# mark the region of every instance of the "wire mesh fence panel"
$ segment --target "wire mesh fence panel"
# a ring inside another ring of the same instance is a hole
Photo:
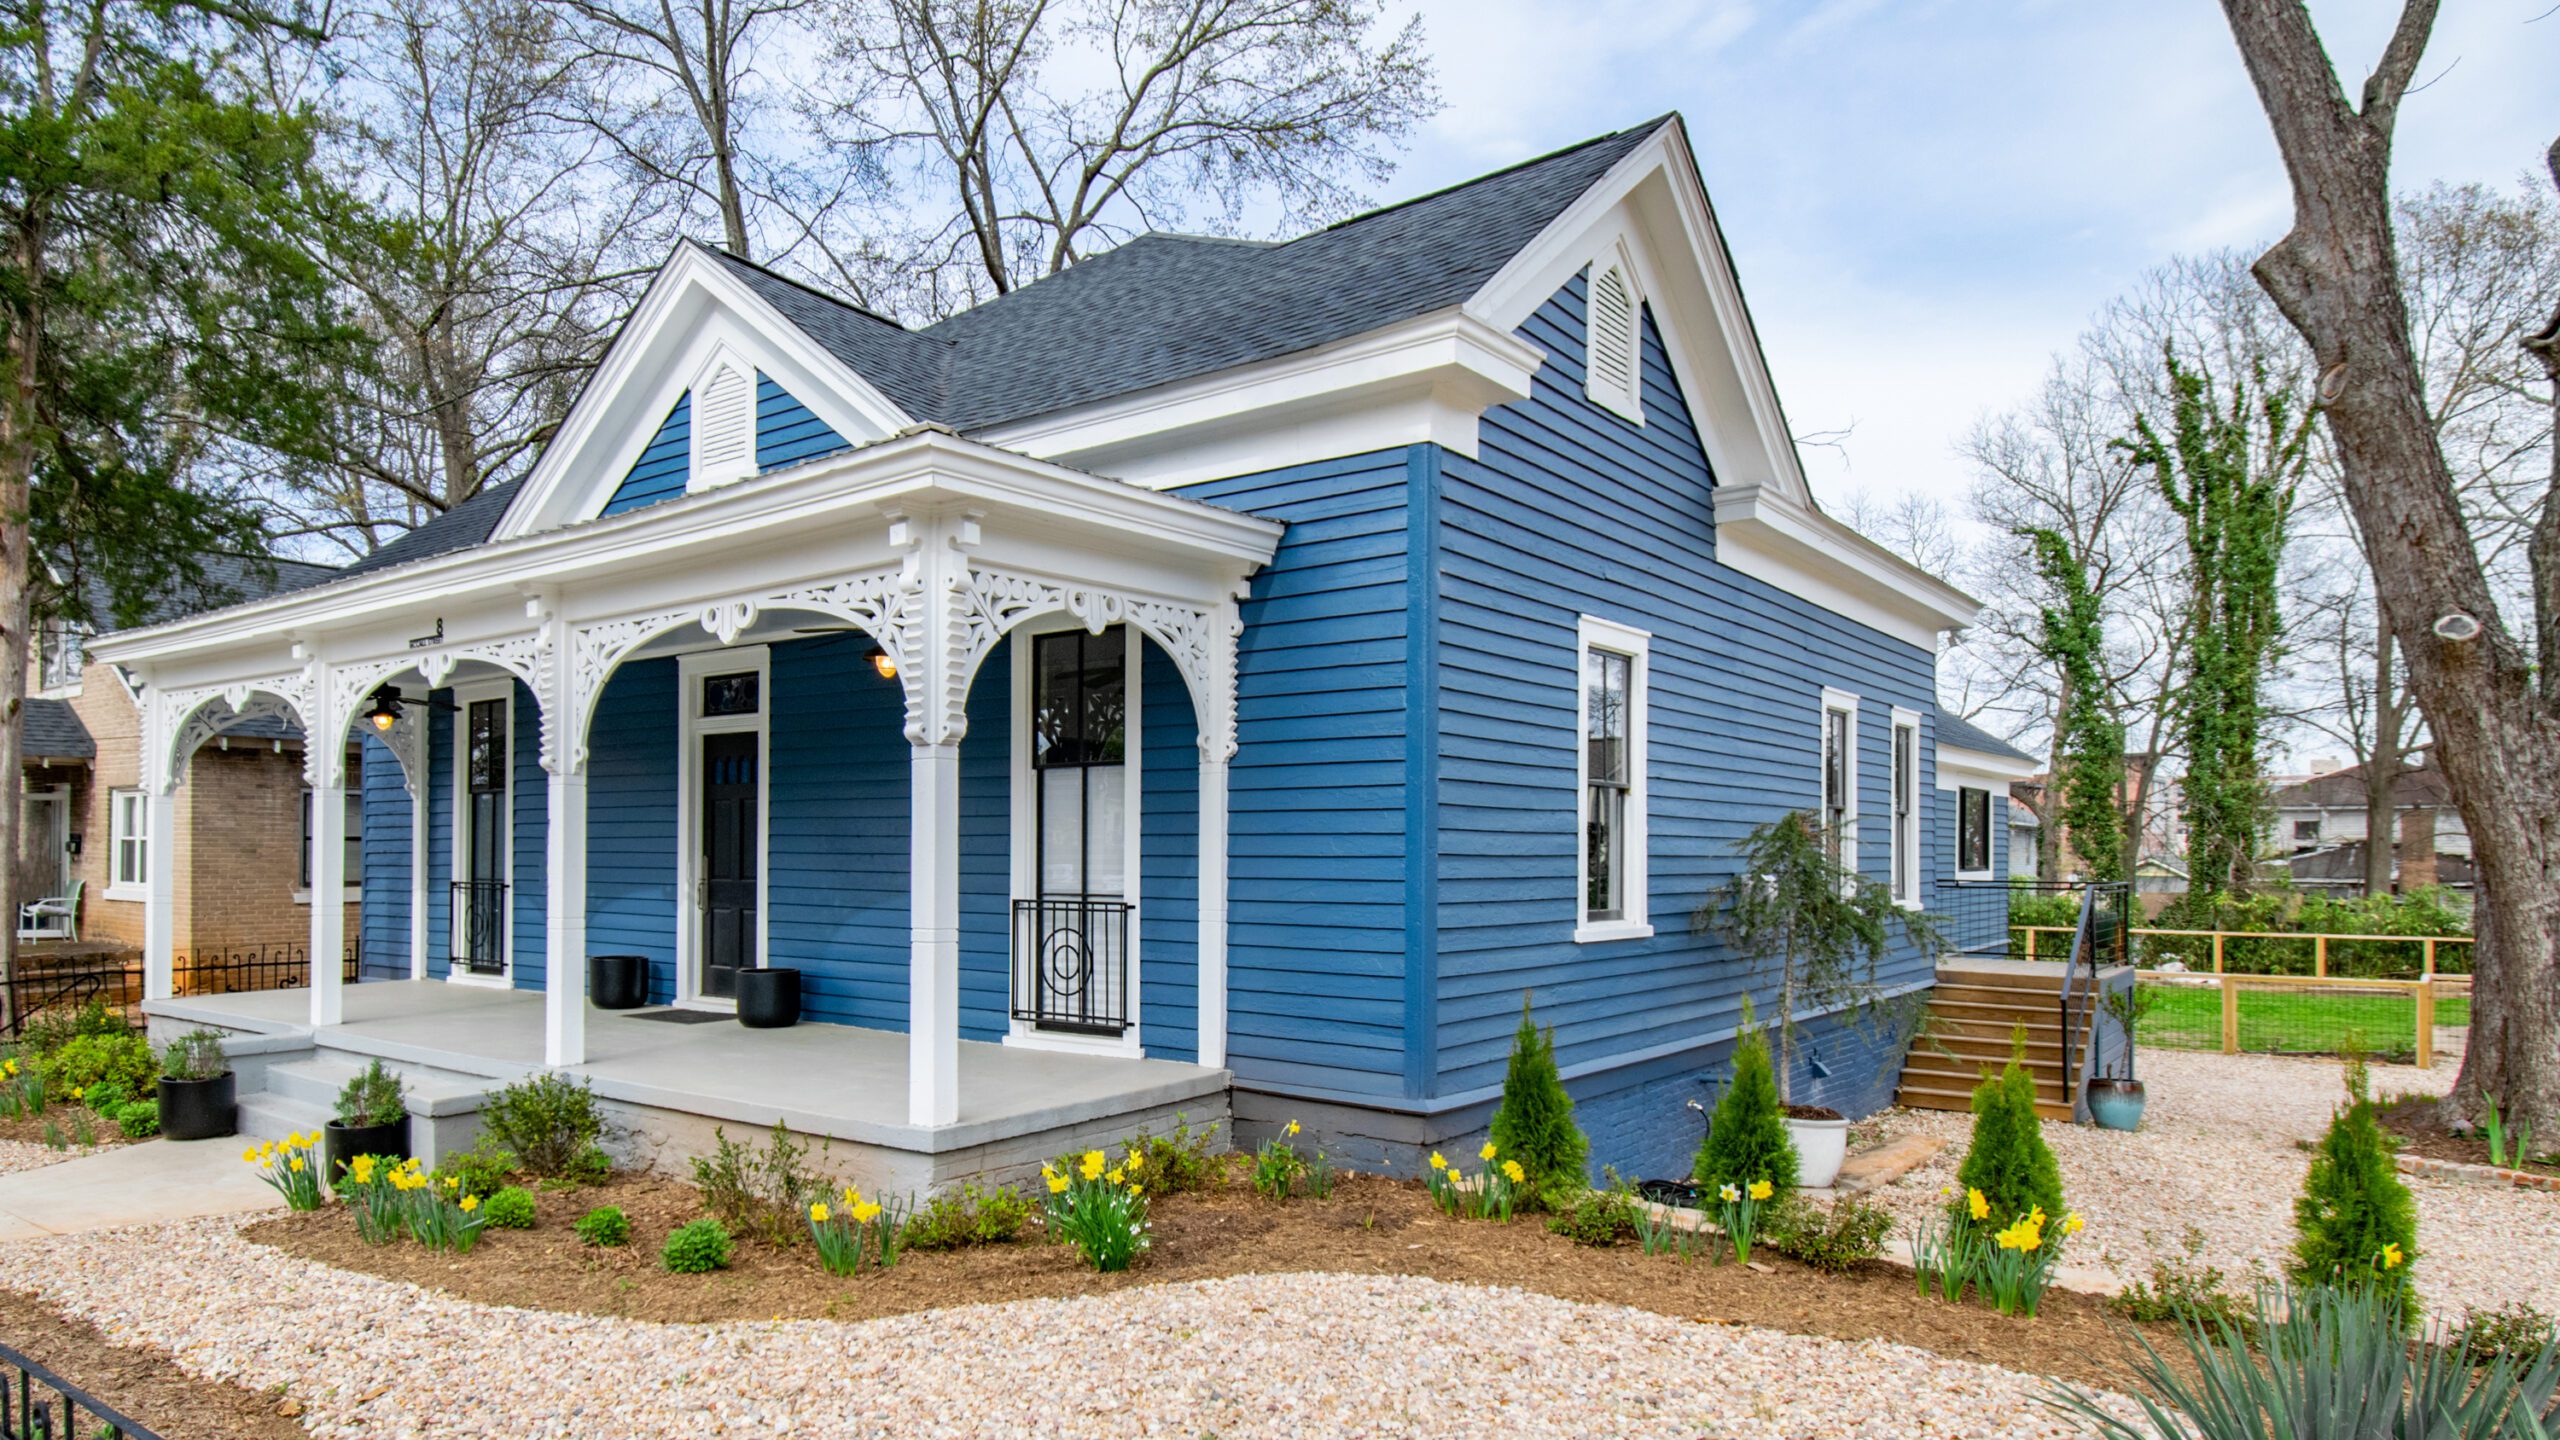
[[[2150,1003],[2138,1030],[2138,1042],[2169,1048],[2290,1055],[2339,1055],[2353,1049],[2386,1063],[2426,1063],[2462,1049],[2469,1020],[2468,981],[2461,977],[2425,982],[2143,972],[2139,987]]]

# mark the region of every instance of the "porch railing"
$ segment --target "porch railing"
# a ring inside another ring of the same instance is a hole
[[[501,881],[471,880],[451,882],[451,963],[455,970],[471,974],[496,975],[504,971],[504,937],[507,883]]]
[[[0,1437],[58,1437],[62,1440],[86,1440],[94,1435],[116,1440],[159,1440],[158,1435],[9,1346],[0,1345],[0,1366],[14,1371],[14,1384],[0,1372]]]
[[[1121,900],[1080,897],[1046,897],[1013,902],[1011,1013],[1014,1019],[1047,1030],[1116,1037],[1129,1029],[1128,945],[1132,905]]]

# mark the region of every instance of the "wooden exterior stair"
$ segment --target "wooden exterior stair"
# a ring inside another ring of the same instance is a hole
[[[2074,1092],[2065,1082],[2061,1007],[2063,966],[2054,963],[1951,959],[1940,964],[1925,1027],[1908,1052],[1895,1098],[1906,1107],[1954,1111],[1969,1111],[1973,1091],[1985,1074],[1996,1073],[2008,1062],[2021,1030],[2024,1036],[2023,1062],[2036,1083],[2039,1116],[2064,1122],[2075,1119]],[[2082,1004],[2070,1055],[2075,1066],[2086,1053],[2095,1006]]]

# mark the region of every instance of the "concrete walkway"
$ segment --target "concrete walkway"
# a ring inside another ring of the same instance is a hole
[[[0,1242],[211,1216],[282,1208],[283,1201],[240,1156],[246,1141],[230,1138],[190,1142],[151,1140],[0,1177]]]

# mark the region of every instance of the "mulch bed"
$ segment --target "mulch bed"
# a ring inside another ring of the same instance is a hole
[[[669,1230],[702,1214],[696,1190],[673,1180],[642,1176],[540,1197],[540,1220],[532,1231],[487,1232],[473,1253],[455,1258],[404,1242],[370,1248],[336,1207],[256,1223],[247,1238],[330,1265],[417,1284],[482,1303],[674,1322],[808,1318],[856,1320],[976,1303],[1106,1293],[1142,1286],[1245,1274],[1317,1271],[1425,1276],[1453,1282],[1517,1287],[1574,1301],[1619,1304],[1708,1323],[1747,1324],[1852,1341],[1883,1339],[1962,1359],[2094,1385],[2127,1386],[2129,1327],[2094,1297],[2052,1290],[2037,1320],[2010,1319],[1974,1302],[1952,1305],[1919,1297],[1909,1269],[1872,1261],[1846,1277],[1826,1277],[1762,1250],[1766,1271],[1577,1245],[1546,1230],[1539,1216],[1503,1224],[1445,1218],[1418,1184],[1346,1175],[1330,1199],[1270,1203],[1240,1186],[1155,1200],[1153,1247],[1130,1273],[1103,1275],[1085,1269],[1066,1247],[1037,1240],[902,1257],[896,1268],[840,1279],[823,1273],[808,1245],[780,1251],[741,1239],[730,1271],[673,1276],[657,1268],[657,1248]],[[570,1230],[576,1217],[599,1204],[620,1204],[634,1224],[633,1243],[616,1251],[584,1247]],[[2164,1326],[2153,1342],[2175,1350],[2175,1338]]]
[[[98,1149],[133,1143],[124,1137],[114,1121],[70,1102],[50,1105],[41,1115],[0,1118],[0,1139],[38,1145],[45,1144],[48,1121],[57,1127],[60,1137],[73,1147],[63,1153],[66,1159],[77,1153],[76,1138],[79,1121],[85,1116],[93,1139]]]
[[[2383,1105],[2378,1112],[2380,1123],[2400,1140],[2400,1153],[2429,1159],[2454,1161],[2485,1166],[2492,1163],[2486,1135],[2457,1136],[2449,1132],[2442,1121],[2439,1101],[2432,1097],[2414,1097]],[[2506,1168],[2544,1176],[2560,1176],[2560,1165],[2547,1160],[2520,1162],[2511,1154]],[[2537,1137],[2535,1149],[2542,1149],[2547,1142]]]
[[[0,1340],[168,1440],[307,1440],[308,1431],[291,1416],[300,1409],[292,1401],[237,1386],[188,1376],[162,1351],[113,1345],[87,1322],[68,1319],[30,1295],[0,1289]],[[91,1418],[83,1411],[83,1436]],[[15,1373],[7,1375],[14,1392]]]

